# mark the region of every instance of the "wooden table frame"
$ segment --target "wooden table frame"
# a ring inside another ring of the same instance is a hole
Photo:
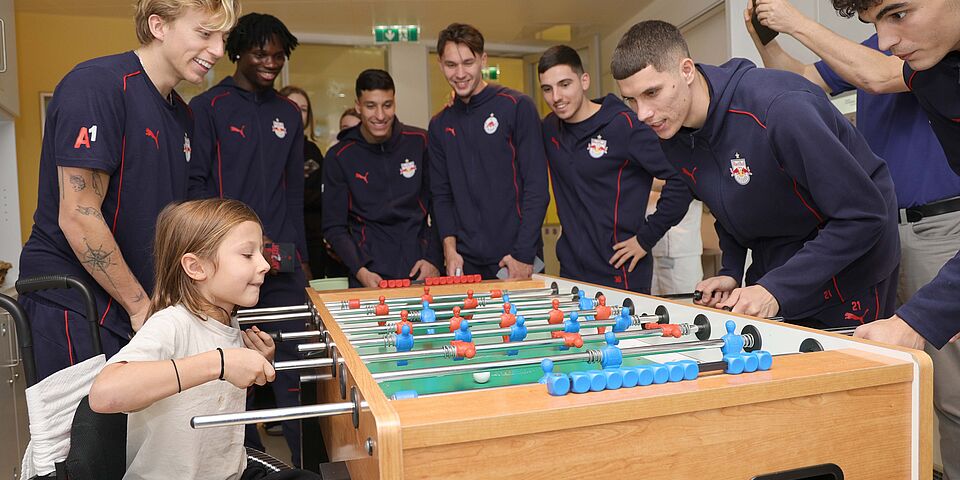
[[[548,396],[543,385],[523,385],[462,392],[405,400],[388,400],[323,304],[328,301],[421,295],[422,287],[383,290],[367,289],[327,292],[309,292],[345,366],[339,372],[349,400],[352,392],[370,406],[360,414],[358,429],[348,414],[319,420],[330,459],[346,462],[353,479],[488,478],[558,479],[595,475],[599,478],[689,479],[739,479],[831,462],[841,467],[847,479],[930,479],[931,475],[932,367],[929,357],[921,351],[889,347],[880,344],[578,282],[538,275],[533,280],[430,287],[432,295],[473,290],[541,288],[556,281],[563,292],[576,284],[592,293],[602,290],[611,306],[631,297],[640,312],[662,304],[669,308],[672,322],[690,322],[698,312],[708,316],[718,339],[725,319],[755,326],[761,334],[764,349],[776,354],[794,352],[802,339],[815,338],[826,351],[776,357],[772,370],[740,375],[704,374],[698,380],[559,397]],[[343,401],[339,378],[318,383],[317,397],[322,403]]]

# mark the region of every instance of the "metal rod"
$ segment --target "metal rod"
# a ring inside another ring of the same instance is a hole
[[[306,304],[299,304],[297,305],[274,307],[255,308],[243,309],[238,310],[237,315],[240,317],[272,314],[277,313],[284,313],[308,311],[312,310],[310,305]]]
[[[277,336],[276,341],[292,341],[321,336],[323,332],[316,330],[308,330],[310,331],[288,332],[278,332]]]
[[[301,319],[306,320],[311,320],[316,317],[310,312],[298,312],[296,313],[289,313],[255,316],[239,317],[237,321],[241,324],[262,323],[271,323],[276,322],[297,320]]]
[[[400,310],[393,310],[390,314],[377,316],[373,312],[348,316],[334,315],[334,319],[341,325],[346,325],[360,323],[387,321],[397,321],[401,320]],[[486,315],[490,314],[497,315],[503,313],[503,303],[493,305],[479,306],[472,309],[461,309],[461,315]],[[512,306],[516,306],[518,311],[524,311],[536,308],[551,308],[554,297],[550,299],[511,303]],[[422,308],[417,309],[407,309],[408,320],[413,321],[420,320]],[[447,310],[434,309],[437,318],[449,318],[453,316],[452,307]],[[571,301],[561,301],[558,308],[568,308],[579,307],[579,302]]]
[[[384,326],[376,325],[350,326],[341,328],[342,332],[349,335],[386,333],[394,330],[397,323],[388,321]],[[493,315],[476,315],[471,319],[466,319],[471,326],[491,324],[498,324],[503,311]],[[547,318],[553,309],[537,310],[528,310],[522,311],[518,309],[517,316],[523,315],[527,320],[541,317]],[[437,322],[425,323],[421,321],[411,321],[412,328],[417,329],[434,328],[443,321],[453,318],[452,312],[447,318],[441,318],[439,313]],[[596,310],[586,310],[577,312],[579,316],[592,316],[596,315]],[[461,312],[461,317],[465,318],[463,312]],[[619,314],[619,307],[617,307],[617,314]],[[576,305],[570,305],[571,308]]]
[[[192,428],[196,429],[249,424],[273,421],[281,421],[330,416],[352,413],[357,406],[351,402],[336,403],[280,408],[261,411],[252,411],[214,415],[196,416],[191,419],[190,423]],[[368,408],[367,401],[360,401],[360,409]]]
[[[293,370],[297,369],[310,368],[333,367],[334,362],[333,358],[314,358],[312,359],[307,359],[275,362],[274,367],[275,371]]]
[[[306,383],[324,381],[330,380],[334,377],[330,374],[300,374],[299,379],[300,383]]]
[[[452,357],[454,349],[448,345],[442,348],[375,354],[360,355],[360,359],[366,363],[372,363],[397,360],[414,359],[437,357]],[[521,342],[512,342],[475,345],[476,352],[492,352],[502,350],[514,350],[546,346],[561,345],[565,343],[563,338],[548,338],[535,340],[525,340]],[[630,332],[621,332],[615,335],[621,340],[655,337],[663,335],[658,331]],[[582,335],[584,342],[603,341],[606,336],[600,334]]]
[[[543,359],[548,358],[556,362],[560,362],[576,360],[588,360],[596,358],[599,350],[589,350],[584,352],[570,354],[527,359],[504,360],[492,362],[474,362],[456,365],[387,372],[373,373],[373,378],[379,382],[401,379],[423,378],[467,372],[473,372],[501,368],[539,365]],[[725,343],[721,338],[713,340],[682,342],[666,344],[623,348],[620,352],[625,356],[632,356],[649,355],[667,352],[701,350],[720,347]]]
[[[511,297],[516,296],[530,296],[554,294],[556,290],[549,288],[529,289],[522,289],[513,291],[506,289],[500,289],[502,294],[506,294]],[[330,312],[341,311],[358,310],[349,308],[350,300],[324,302]],[[422,299],[418,296],[416,297],[397,297],[385,299],[385,303],[391,306],[401,304],[418,303]],[[432,295],[434,301],[461,300],[467,297],[466,292],[462,294],[454,294]],[[379,299],[367,299],[363,300],[359,300],[360,307],[375,305],[379,303]],[[488,291],[484,292],[474,291],[473,298],[491,298],[492,294]]]

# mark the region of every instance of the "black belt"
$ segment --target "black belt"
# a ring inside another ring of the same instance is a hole
[[[948,199],[934,202],[919,206],[901,209],[900,219],[901,223],[914,223],[926,218],[953,212],[960,211],[960,196]]]

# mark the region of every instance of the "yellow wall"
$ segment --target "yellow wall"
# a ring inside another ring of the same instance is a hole
[[[59,81],[75,65],[88,59],[132,49],[138,45],[133,27],[132,17],[119,19],[109,18],[65,16],[16,12],[17,50],[19,69],[19,84],[21,115],[16,121],[18,183],[20,206],[22,239],[26,241],[33,223],[33,214],[36,207],[40,151],[41,147],[40,92],[52,92]]]
[[[18,12],[16,16],[21,114],[16,121],[18,181],[21,219],[21,236],[25,242],[32,227],[33,214],[36,207],[40,151],[41,147],[40,92],[52,92],[57,84],[72,67],[85,60],[136,48],[138,44],[134,32],[132,18],[111,18],[67,16]],[[519,91],[525,91],[526,82],[522,59],[491,57],[488,64],[501,66],[501,77],[497,82]],[[438,111],[447,100],[450,90],[437,65],[436,54],[430,54],[430,95],[432,112]],[[336,50],[342,56],[344,51],[356,55],[356,49],[304,45],[294,53],[291,65],[299,59],[303,63],[339,57],[325,50]],[[351,70],[381,65],[383,53],[377,49],[362,49],[366,54]],[[234,66],[224,58],[216,65],[215,83],[225,74],[232,74]],[[202,91],[205,87],[182,84],[176,89],[187,98]],[[316,72],[308,71],[301,74],[291,73],[291,83],[309,83]],[[547,213],[546,223],[558,223],[553,201]],[[351,94],[356,72],[351,72],[346,90]],[[322,91],[316,91],[314,101],[329,102]],[[328,53],[317,58],[317,53]]]

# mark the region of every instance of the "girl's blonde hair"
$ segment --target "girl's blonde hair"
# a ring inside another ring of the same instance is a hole
[[[219,317],[224,311],[203,297],[195,281],[188,276],[181,265],[181,258],[186,254],[191,253],[202,259],[213,262],[217,267],[217,251],[224,238],[232,228],[248,220],[262,226],[257,214],[247,205],[237,200],[213,198],[171,204],[164,208],[158,216],[154,246],[155,286],[146,318],[169,306],[181,304],[198,316]]]
[[[194,8],[212,15],[208,24],[201,27],[213,31],[220,31],[227,32],[235,26],[241,14],[240,0],[139,0],[135,7],[135,21],[137,38],[142,45],[148,45],[154,38],[150,30],[148,20],[153,15],[157,15],[165,21],[172,22],[181,16],[185,8]]]

